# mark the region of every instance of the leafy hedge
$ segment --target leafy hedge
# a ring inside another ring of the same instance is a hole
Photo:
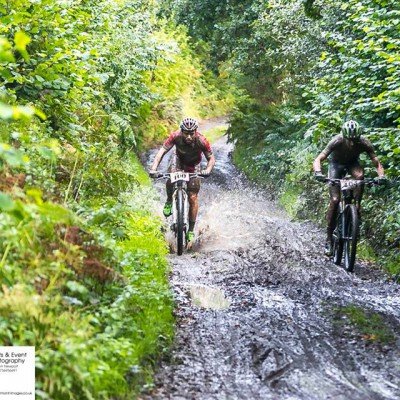
[[[151,382],[151,374],[155,352],[162,352],[172,337],[172,303],[166,278],[167,262],[165,257],[167,249],[160,231],[159,221],[141,205],[129,204],[128,199],[105,197],[79,209],[80,218],[63,206],[43,199],[39,191],[33,189],[13,194],[14,200],[4,193],[0,200],[2,211],[0,235],[1,242],[2,292],[0,299],[0,338],[4,345],[36,345],[36,398],[106,399],[117,395],[121,398],[129,398],[141,387]],[[142,203],[149,197],[148,193],[139,194],[136,186],[136,202]],[[125,167],[129,169],[130,163],[124,162]]]

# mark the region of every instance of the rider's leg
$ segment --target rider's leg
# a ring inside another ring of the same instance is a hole
[[[173,185],[170,180],[169,178],[166,183],[167,200],[166,201],[164,205],[163,212],[163,213],[165,217],[169,217],[172,213],[172,203],[173,189]]]
[[[340,188],[337,186],[330,186],[329,188],[330,200],[326,216],[327,224],[327,235],[325,249],[325,253],[330,256],[332,252],[333,238],[333,232],[336,226],[336,222],[337,218],[338,208],[340,201]],[[332,179],[341,179],[345,175],[346,171],[345,167],[341,165],[334,162],[330,162],[328,176]]]
[[[357,163],[350,168],[350,172],[353,178],[353,179],[360,180],[364,179],[364,170],[362,166]],[[363,186],[359,186],[354,189],[354,194],[355,202],[359,216],[360,216],[361,212],[361,202],[363,194],[364,188]]]
[[[167,203],[168,202],[172,202],[173,190],[173,184],[172,184],[170,179],[168,179],[166,183]]]
[[[166,183],[166,188],[167,198],[166,202],[164,206],[163,212],[166,217],[170,216],[172,213],[172,199],[174,187],[173,186],[170,179],[168,179]],[[174,172],[180,169],[179,159],[178,158],[175,151],[174,152],[170,158],[168,166],[168,172]]]
[[[198,193],[190,192],[189,193],[189,231],[193,231],[197,217],[199,205],[198,204]]]
[[[332,247],[332,238],[333,232],[336,226],[337,214],[340,201],[340,191],[339,187],[335,186],[331,186],[329,189],[330,196],[330,200],[326,216],[327,224],[327,243]]]
[[[193,178],[189,181],[188,185],[188,189],[189,211],[189,223],[188,232],[194,232],[194,229],[197,217],[199,205],[198,200],[198,195],[200,188],[200,179],[198,178]]]
[[[175,150],[174,151],[171,155],[168,165],[168,173],[175,172],[181,168],[180,163]],[[170,179],[168,179],[166,183],[167,202],[171,203],[172,202],[173,190],[173,184],[172,184]]]

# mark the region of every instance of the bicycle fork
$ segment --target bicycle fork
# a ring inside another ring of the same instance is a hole
[[[189,224],[188,222],[189,208],[188,198],[186,190],[183,190],[184,206],[184,229],[185,235],[188,230]]]
[[[189,225],[188,222],[189,206],[187,194],[186,190],[183,187],[182,182],[178,182],[178,184],[175,190],[174,191],[172,201],[172,219],[171,230],[176,233],[177,229],[177,220],[178,216],[177,203],[177,197],[178,189],[182,191],[184,210],[183,208],[183,212],[184,232],[186,233]]]
[[[351,232],[349,232],[348,225],[349,221],[345,219],[350,215],[350,209],[351,205],[350,204],[346,204],[341,214],[341,230],[340,234],[341,238],[345,241],[347,240],[351,240],[353,238],[350,236],[349,238],[349,234],[351,235]]]

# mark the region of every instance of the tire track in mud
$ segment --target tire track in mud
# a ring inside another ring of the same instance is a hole
[[[334,399],[400,399],[400,342],[399,338],[400,316],[400,286],[392,282],[382,273],[369,266],[358,263],[354,274],[349,274],[322,256],[323,231],[310,223],[293,222],[269,199],[267,194],[251,185],[233,166],[229,157],[232,147],[222,139],[213,146],[217,160],[215,172],[211,178],[203,182],[200,194],[200,215],[198,225],[198,242],[193,250],[180,257],[171,254],[171,284],[176,301],[177,335],[171,354],[160,366],[152,392],[143,395],[143,399]],[[352,329],[338,323],[335,308],[352,304],[380,313],[397,339],[389,345],[380,345],[363,339]],[[164,200],[163,185],[159,186]]]

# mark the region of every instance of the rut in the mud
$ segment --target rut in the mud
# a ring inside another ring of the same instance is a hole
[[[180,257],[172,255],[170,259],[172,266],[171,283],[177,303],[177,336],[170,358],[163,361],[156,378],[156,388],[144,398],[163,399],[358,399],[400,399],[400,350],[398,333],[400,324],[400,286],[387,280],[384,275],[368,266],[357,264],[355,274],[349,274],[326,259],[321,255],[323,231],[312,224],[293,222],[269,200],[266,194],[250,185],[233,166],[229,157],[231,147],[223,139],[214,145],[218,165],[211,179],[203,182],[200,200],[201,211],[198,226],[199,242],[194,250]],[[351,327],[337,310],[349,303],[380,314],[392,336],[388,344],[381,344],[365,339]]]

